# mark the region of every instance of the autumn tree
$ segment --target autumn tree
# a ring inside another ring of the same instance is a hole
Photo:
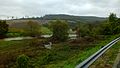
[[[28,35],[33,37],[37,37],[41,35],[41,25],[37,22],[32,21],[28,21],[27,24],[26,31]]]

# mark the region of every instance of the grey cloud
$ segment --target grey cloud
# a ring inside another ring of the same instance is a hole
[[[120,18],[120,7],[119,9],[120,3],[119,5],[120,1],[120,0],[98,0],[100,1],[96,0],[0,0],[0,15],[6,15],[21,16],[26,16],[24,15],[33,16],[41,16],[47,14],[69,14],[73,15],[71,14],[78,15],[87,15],[102,16],[108,16],[109,13],[112,12],[116,13]]]

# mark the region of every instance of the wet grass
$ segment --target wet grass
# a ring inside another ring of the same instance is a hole
[[[46,49],[40,44],[30,43],[37,40],[31,40],[15,41],[6,41],[6,42],[1,40],[0,43],[0,68],[16,68],[16,60],[17,56],[22,55],[20,54],[24,54],[28,56],[29,58],[30,56],[29,68],[74,68],[76,65],[84,60],[92,54],[96,52],[98,50],[103,46],[112,40],[115,39],[116,36],[112,36],[112,37],[106,39],[108,40],[100,41],[98,42],[100,43],[89,44],[81,45],[77,46],[76,44],[76,46],[71,44],[67,42],[54,44],[53,43],[52,48],[51,50],[47,49]],[[39,40],[38,43],[40,43]]]
[[[97,46],[92,47],[87,47],[85,48],[87,49],[83,50],[77,54],[67,60],[66,60],[61,63],[56,64],[51,66],[50,64],[51,67],[50,68],[54,66],[54,68],[59,67],[60,68],[59,65],[64,66],[61,68],[73,68],[78,64],[83,61],[91,55],[97,51],[102,47],[117,37],[119,36],[118,35],[114,36],[107,38],[107,39],[96,44],[93,44]],[[47,67],[49,68],[49,66]]]

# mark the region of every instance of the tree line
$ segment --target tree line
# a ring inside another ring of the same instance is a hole
[[[120,32],[120,18],[119,18],[115,15],[117,14],[111,13],[107,19],[107,20],[104,21],[99,24],[95,25],[95,24],[86,23],[78,22],[74,28],[72,28],[73,31],[76,31],[77,37],[78,38],[88,36],[93,36],[93,37],[97,35],[112,35],[119,34]],[[56,20],[54,21],[50,21],[48,24],[49,29],[51,29],[52,33],[53,33],[51,39],[53,40],[64,41],[68,39],[69,37],[68,38],[69,33],[69,29],[71,29],[70,27],[68,22],[63,20]],[[41,36],[41,32],[37,30],[39,29],[38,28],[42,27],[36,22],[30,21],[27,22],[28,27],[26,29],[28,36],[36,37],[40,36],[39,37]],[[0,21],[0,37],[5,37],[8,31],[8,27],[9,27],[6,22],[7,21]]]

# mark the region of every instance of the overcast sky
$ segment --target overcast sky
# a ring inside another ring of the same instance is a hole
[[[99,16],[104,17],[108,16],[110,12],[114,12],[115,13],[120,17],[120,0],[0,0],[0,16],[15,16],[19,17],[24,16],[42,16],[46,14],[67,14],[74,15],[85,16],[83,15],[88,16]]]

